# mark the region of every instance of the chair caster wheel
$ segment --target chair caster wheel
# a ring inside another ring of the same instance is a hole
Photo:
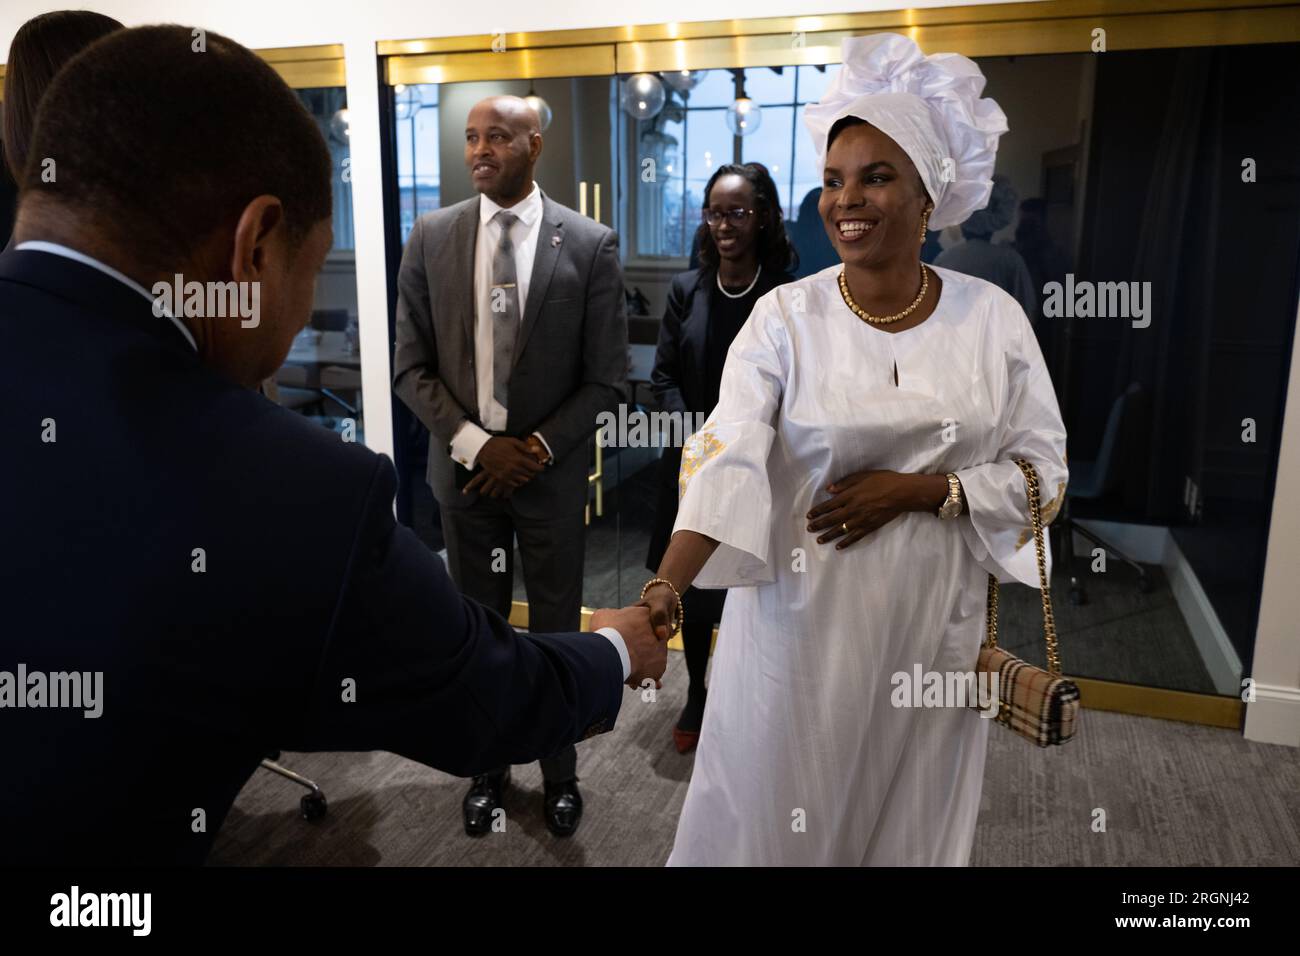
[[[328,807],[326,798],[323,793],[313,793],[302,796],[300,803],[301,812],[304,820],[313,821],[321,818],[326,815]]]
[[[1080,606],[1087,603],[1086,593],[1080,588],[1071,588],[1069,592],[1069,598],[1071,605]]]

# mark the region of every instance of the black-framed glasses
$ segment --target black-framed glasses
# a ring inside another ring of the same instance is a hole
[[[755,213],[754,209],[736,207],[728,210],[703,209],[701,213],[702,220],[711,226],[717,226],[726,218],[734,225],[738,226],[743,224],[747,218]]]

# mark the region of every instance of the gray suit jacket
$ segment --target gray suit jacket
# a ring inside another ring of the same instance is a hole
[[[627,329],[623,281],[616,234],[608,228],[543,196],[543,209],[529,290],[515,349],[508,388],[506,433],[521,438],[539,431],[556,457],[553,465],[513,493],[512,502],[522,514],[541,517],[584,506],[587,493],[588,441],[597,430],[597,415],[627,401]],[[465,469],[449,457],[450,440],[464,418],[480,425],[474,361],[475,307],[473,273],[480,204],[476,197],[419,217],[407,242],[399,271],[394,362],[394,390],[431,432],[427,479],[438,501],[448,507],[472,506],[478,495],[460,493]]]

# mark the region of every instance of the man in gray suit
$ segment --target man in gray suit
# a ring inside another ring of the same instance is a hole
[[[530,631],[574,631],[580,626],[589,445],[599,413],[626,401],[627,331],[617,238],[611,230],[547,198],[532,179],[542,145],[537,115],[521,97],[499,96],[476,103],[466,122],[465,161],[479,196],[418,218],[400,264],[393,389],[431,431],[427,479],[439,503],[451,574],[463,592],[508,617],[512,602],[514,541],[517,537],[528,599]],[[577,830],[583,803],[576,785],[576,750],[570,746],[541,762],[545,783],[544,815],[551,832],[565,837]],[[488,832],[510,773],[508,767],[474,778],[463,804],[466,831],[472,835]]]

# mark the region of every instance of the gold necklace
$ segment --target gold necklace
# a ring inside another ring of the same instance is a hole
[[[846,273],[842,270],[838,278],[839,287],[843,300],[850,310],[861,319],[872,324],[890,324],[901,320],[911,314],[922,302],[928,289],[928,270],[923,262],[921,265],[922,279],[920,290],[912,304],[902,311],[893,315],[876,317],[868,313],[859,306],[852,297],[847,284]]]

